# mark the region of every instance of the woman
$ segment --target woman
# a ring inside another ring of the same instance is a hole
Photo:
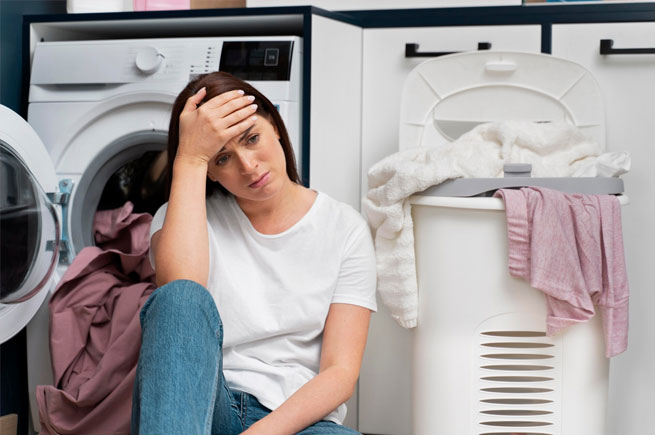
[[[300,184],[287,132],[275,107],[252,86],[226,73],[211,73],[194,80],[181,92],[173,107],[169,133],[169,170],[172,175],[169,202],[156,213],[151,228],[151,261],[153,253],[158,287],[140,312],[143,335],[133,402],[132,433],[265,434],[350,434],[356,432],[341,425],[346,412],[344,402],[352,395],[359,373],[371,312],[375,310],[375,258],[369,230],[361,216],[348,206]]]

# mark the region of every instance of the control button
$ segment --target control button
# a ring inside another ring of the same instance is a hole
[[[136,65],[139,70],[146,74],[152,74],[156,72],[161,66],[164,58],[164,55],[157,50],[156,48],[152,47],[146,47],[139,50],[136,56]]]
[[[278,65],[279,53],[279,49],[277,48],[267,48],[265,51],[265,60],[264,65],[267,66],[276,66]]]

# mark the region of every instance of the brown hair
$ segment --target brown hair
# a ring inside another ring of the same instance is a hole
[[[293,149],[284,123],[277,109],[262,93],[246,82],[230,74],[223,72],[214,72],[207,74],[201,75],[187,84],[178,96],[173,105],[169,127],[168,140],[167,188],[166,192],[167,198],[170,193],[173,165],[179,144],[179,118],[188,99],[199,91],[202,87],[206,87],[207,92],[201,104],[220,94],[233,90],[243,90],[246,95],[251,95],[255,97],[253,103],[258,105],[256,113],[266,118],[275,126],[280,137],[280,143],[284,152],[286,164],[286,171],[291,181],[300,184],[300,179],[298,175]],[[225,193],[229,193],[222,185],[207,178],[206,195],[208,196],[217,189]]]

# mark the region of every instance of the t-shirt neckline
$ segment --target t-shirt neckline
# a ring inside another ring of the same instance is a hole
[[[239,219],[251,232],[259,237],[272,239],[282,237],[292,232],[301,225],[304,221],[308,220],[310,215],[314,212],[321,197],[323,196],[320,191],[314,190],[317,194],[309,210],[296,222],[290,227],[282,232],[274,234],[265,234],[258,231],[252,224],[250,220],[240,207],[234,196],[230,196],[230,203],[236,210],[237,215]]]

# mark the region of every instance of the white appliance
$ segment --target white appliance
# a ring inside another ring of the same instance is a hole
[[[609,371],[599,313],[589,322],[571,326],[555,337],[546,337],[546,301],[543,293],[509,275],[506,221],[502,199],[476,196],[501,188],[537,185],[578,193],[613,194],[624,192],[621,179],[522,178],[455,179],[411,197],[415,237],[419,306],[418,326],[413,332],[412,433],[417,435],[444,434],[521,434],[566,435],[573,434],[604,435]],[[541,54],[483,51],[440,57],[417,66],[407,78],[402,98],[400,128],[400,149],[452,141],[479,123],[504,120],[561,121],[575,125],[604,145],[604,115],[600,91],[593,76],[579,64]],[[623,205],[628,197],[619,197]]]
[[[301,139],[302,39],[294,36],[276,36],[56,42],[37,44],[32,63],[27,123],[12,111],[0,106],[0,214],[1,229],[0,343],[6,341],[27,325],[28,379],[32,419],[37,430],[39,420],[35,397],[35,385],[52,384],[48,331],[48,298],[70,262],[81,249],[93,244],[92,225],[96,209],[119,207],[112,189],[125,188],[125,170],[133,164],[161,165],[164,161],[170,113],[175,97],[195,75],[221,70],[229,72],[247,81],[269,98],[277,107],[287,127],[298,163],[302,162]],[[153,192],[142,200],[143,209],[153,213],[164,200],[162,189],[150,186]],[[145,178],[128,178],[128,183],[146,183]]]

